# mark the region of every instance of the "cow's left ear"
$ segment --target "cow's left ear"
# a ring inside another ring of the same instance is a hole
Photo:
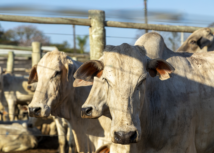
[[[173,66],[169,63],[164,60],[160,59],[152,59],[154,60],[150,60],[147,65],[147,71],[149,72],[150,76],[155,77],[157,75],[159,75],[160,80],[166,80],[170,78],[170,75],[169,74],[173,72],[175,70]]]
[[[37,64],[33,66],[30,73],[28,81],[28,84],[35,83],[33,82],[38,82],[37,69]]]
[[[95,76],[100,77],[101,77],[104,67],[104,65],[102,61],[96,60],[93,60],[86,62],[78,68],[74,75],[75,80],[73,84],[74,87],[84,86],[88,86],[93,84],[93,80]]]

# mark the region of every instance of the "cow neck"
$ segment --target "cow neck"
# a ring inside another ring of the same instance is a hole
[[[63,86],[60,90],[63,90],[59,93],[60,95],[60,99],[57,103],[56,105],[52,106],[53,114],[55,116],[61,117],[66,119],[69,120],[70,118],[70,110],[67,108],[70,108],[70,105],[72,105],[73,99],[72,100],[73,90],[73,82],[74,80],[73,75],[76,70],[81,64],[77,63],[77,62],[72,60],[70,57],[66,57],[66,63],[64,64],[68,64],[69,71],[67,72],[69,73],[68,76],[69,76],[68,80]],[[62,89],[67,88],[64,90]]]
[[[89,132],[93,131],[94,127],[96,127],[96,129],[99,133],[101,128],[99,128],[99,122],[98,120],[94,120],[86,119],[81,118],[81,108],[87,97],[90,91],[90,87],[78,87],[73,89],[74,92],[73,97],[69,97],[71,98],[71,101],[68,103],[70,104],[68,109],[70,114],[70,119],[69,121],[71,125],[74,132],[75,143],[77,148],[77,151],[80,152],[94,152],[95,150],[95,145],[99,144],[95,141],[97,140],[97,142],[99,138],[94,138],[94,139],[93,143],[89,138],[90,135],[94,135]]]
[[[69,97],[67,96],[61,100],[58,104],[52,107],[52,109],[54,113],[53,115],[56,116],[61,117],[66,119],[70,119],[69,110],[67,109],[69,104]]]
[[[74,117],[75,116],[77,119],[81,118],[81,108],[82,106],[85,102],[89,94],[91,87],[78,87],[73,89],[74,92],[73,96],[74,95],[71,100],[72,105],[71,106],[70,111]]]

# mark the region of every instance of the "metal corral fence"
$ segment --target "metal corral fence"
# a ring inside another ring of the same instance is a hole
[[[99,59],[105,46],[106,42],[105,27],[109,27],[128,28],[140,29],[149,30],[161,31],[178,32],[186,32],[191,33],[196,30],[203,27],[178,26],[170,25],[158,25],[152,24],[134,23],[128,22],[106,21],[105,18],[105,12],[100,10],[89,10],[89,17],[88,19],[76,18],[59,18],[39,17],[23,16],[1,15],[0,16],[0,21],[24,22],[30,23],[51,24],[63,24],[76,25],[89,26],[90,52],[90,59]],[[214,32],[214,28],[210,28],[213,30]]]
[[[89,10],[89,19],[71,18],[56,18],[40,17],[20,16],[4,15],[0,15],[0,21],[24,22],[30,23],[51,24],[61,24],[76,25],[89,26],[90,52],[90,59],[99,59],[101,56],[106,43],[106,36],[105,27],[129,28],[160,31],[169,32],[184,32],[191,33],[198,29],[203,27],[176,26],[168,25],[160,25],[150,24],[136,23],[126,22],[106,21],[105,18],[105,12],[98,10]],[[6,67],[6,59],[7,61],[7,68],[5,71],[12,73],[15,71],[29,71],[29,69],[41,59],[43,53],[48,51],[42,48],[40,42],[33,42],[31,47],[12,46],[4,45],[0,45],[0,49],[8,49],[12,51],[7,54],[8,58],[4,57],[0,57],[0,67],[2,62]],[[15,57],[13,50],[31,51],[32,56],[31,58],[27,57]],[[74,54],[66,53],[71,57],[79,61],[85,62],[83,61],[89,59],[89,54]],[[18,61],[22,61],[24,66],[20,68],[14,68],[14,64],[16,66]],[[0,88],[0,96],[3,92],[3,88]],[[0,78],[0,82],[3,82],[2,78]],[[214,32],[214,28],[210,28],[213,30]]]

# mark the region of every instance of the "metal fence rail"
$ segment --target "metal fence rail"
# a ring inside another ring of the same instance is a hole
[[[0,49],[6,49],[15,50],[28,51],[32,51],[32,47],[30,46],[21,46],[7,45],[0,45]],[[71,57],[82,58],[88,58],[89,56],[89,54],[87,53],[82,54],[74,53],[68,53],[66,52],[67,55]],[[49,50],[45,50],[41,49],[43,53],[49,52]]]
[[[65,24],[74,25],[91,26],[91,24],[90,19],[72,18],[66,18],[40,17],[23,16],[5,15],[0,15],[0,21],[4,21],[21,22],[33,23],[46,24]],[[126,22],[108,21],[104,21],[106,27],[110,27],[127,28],[141,29],[150,30],[164,31],[179,32],[187,32],[191,33],[196,30],[203,27],[197,27],[183,26],[165,25],[150,24],[138,23]],[[214,32],[214,28],[210,28],[213,30]]]
[[[33,23],[46,24],[61,24],[76,25],[89,26],[89,30],[90,50],[90,59],[99,59],[102,55],[106,42],[106,32],[105,27],[129,28],[139,29],[150,30],[161,31],[180,32],[184,32],[191,33],[198,29],[203,28],[201,27],[180,26],[168,25],[147,24],[141,23],[124,22],[110,21],[106,21],[105,14],[105,12],[101,10],[89,10],[89,17],[88,19],[76,18],[64,18],[42,17],[23,16],[5,15],[0,15],[0,21],[21,22]],[[214,27],[211,28],[214,32]],[[180,40],[183,40],[183,36],[182,39]],[[73,55],[68,55],[71,56]]]

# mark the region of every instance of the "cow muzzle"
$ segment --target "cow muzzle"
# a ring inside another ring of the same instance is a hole
[[[32,117],[48,117],[51,113],[51,107],[47,105],[41,105],[43,104],[38,105],[34,105],[30,104],[28,107],[29,116]]]
[[[121,131],[117,131],[119,132],[114,132],[114,143],[125,144],[136,143],[137,141],[137,131],[131,131],[127,132]]]
[[[41,116],[41,107],[30,107],[28,108],[29,110],[29,116],[32,117],[36,117]]]

